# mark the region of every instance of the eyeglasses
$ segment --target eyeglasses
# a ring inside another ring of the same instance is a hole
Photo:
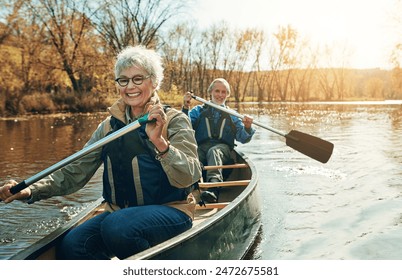
[[[140,85],[144,82],[143,81],[151,77],[152,75],[145,76],[139,75],[137,75],[131,78],[118,78],[115,80],[121,87],[125,87],[128,86],[130,80],[136,85]]]

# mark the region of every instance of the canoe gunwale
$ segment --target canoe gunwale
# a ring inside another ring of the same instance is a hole
[[[126,259],[136,259],[138,260],[151,259],[171,249],[176,247],[189,240],[196,239],[199,234],[212,228],[223,220],[235,210],[242,211],[236,208],[247,206],[247,199],[253,195],[254,197],[257,188],[258,178],[255,166],[243,153],[236,151],[237,156],[248,165],[251,172],[250,182],[241,193],[226,206],[211,217],[195,225],[190,229],[177,236],[170,239],[132,256]],[[89,214],[103,203],[103,198],[99,198],[90,205],[70,221],[43,238],[22,251],[18,252],[9,259],[37,259],[45,252],[56,245],[59,239],[69,231],[69,229],[80,223]],[[254,232],[250,233],[252,236],[248,240],[254,240],[257,234],[258,230],[254,230]],[[243,256],[245,256],[252,244],[252,241],[243,252]],[[257,228],[260,228],[260,221],[259,217],[254,217],[258,223]],[[260,210],[259,202],[256,207]]]
[[[23,259],[30,260],[36,259],[43,253],[56,244],[60,238],[64,235],[73,227],[79,223],[83,219],[103,203],[104,199],[103,198],[99,198],[92,203],[84,210],[71,220],[66,223],[59,228],[54,231],[40,240],[31,245],[25,249],[12,256],[10,259],[13,260],[19,260]]]
[[[211,228],[216,224],[227,216],[231,214],[234,209],[238,207],[249,197],[251,193],[256,191],[258,180],[256,169],[253,163],[242,153],[236,150],[236,152],[248,165],[251,171],[251,177],[250,182],[247,187],[243,190],[239,196],[238,196],[225,207],[211,217],[181,234],[166,241],[134,255],[126,259],[134,260],[132,259],[141,260],[150,259],[164,251],[165,251],[180,245],[182,243],[191,239],[195,237],[202,231],[207,230]],[[249,244],[242,257],[246,255],[252,244]],[[254,233],[253,240],[254,240],[257,234],[258,230]],[[258,224],[257,228],[261,227]],[[259,216],[258,219],[259,222]]]

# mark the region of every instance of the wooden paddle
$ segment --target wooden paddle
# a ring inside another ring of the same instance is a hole
[[[271,131],[286,138],[286,145],[320,162],[325,163],[328,161],[332,154],[334,146],[333,144],[325,140],[319,138],[296,130],[292,130],[287,134],[273,128],[265,125],[253,120],[253,124],[261,127]],[[235,111],[234,111],[221,106],[196,96],[192,95],[195,100],[199,101],[217,109],[225,112],[242,119],[245,117]]]
[[[24,189],[48,175],[72,162],[86,155],[95,150],[116,139],[131,131],[134,131],[142,125],[151,122],[156,121],[156,119],[148,121],[148,113],[146,115],[124,127],[114,132],[94,143],[88,146],[64,159],[40,172],[10,188],[10,193],[15,194]]]

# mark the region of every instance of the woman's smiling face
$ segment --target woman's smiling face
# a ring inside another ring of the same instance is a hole
[[[119,78],[126,78],[129,80],[127,86],[123,87],[119,85],[120,94],[124,102],[132,108],[132,113],[136,116],[143,113],[144,106],[149,100],[155,88],[152,82],[152,77],[142,69],[136,66],[134,66],[123,70],[120,74]],[[143,78],[141,85],[134,84],[132,80],[133,77]]]

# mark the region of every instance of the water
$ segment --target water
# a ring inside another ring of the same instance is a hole
[[[246,104],[239,108],[241,113],[250,114],[259,122],[285,132],[295,129],[333,142],[336,147],[328,163],[322,164],[286,146],[284,138],[258,126],[256,134],[250,143],[238,146],[254,163],[259,174],[259,190],[262,208],[262,227],[253,250],[250,255],[252,259],[326,259],[402,259],[402,167],[402,102],[392,103],[370,103]],[[78,115],[37,116],[21,119],[0,120],[0,185],[12,177],[20,182],[80,149],[105,114],[82,114]],[[29,206],[20,202],[0,205],[0,259],[6,259],[64,223],[86,207],[100,195],[101,178],[99,171],[88,186],[76,194],[42,201]]]

